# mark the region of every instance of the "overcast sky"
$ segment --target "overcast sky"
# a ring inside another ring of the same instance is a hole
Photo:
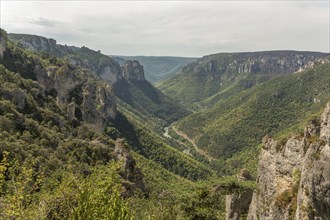
[[[106,54],[119,55],[158,55],[191,56],[196,57],[219,52],[259,51],[264,50],[304,50],[329,52],[329,18],[329,1],[234,1],[78,1],[10,1],[0,0],[1,12],[0,26],[10,33],[22,33],[35,34],[56,39],[58,43],[79,46],[84,46],[101,51]]]

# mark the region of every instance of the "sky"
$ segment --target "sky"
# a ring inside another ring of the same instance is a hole
[[[9,33],[19,33],[34,34],[56,39],[57,43],[78,46],[85,46],[109,55],[142,55],[199,57],[210,54],[224,52],[238,52],[272,50],[296,50],[330,52],[330,29],[329,0],[317,1],[318,0],[305,1],[290,0],[284,1],[275,0],[235,1],[222,0],[216,1],[133,1],[39,1],[22,1],[0,0],[1,13],[0,18],[0,26]]]

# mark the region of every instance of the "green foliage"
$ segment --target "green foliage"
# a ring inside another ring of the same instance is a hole
[[[120,136],[126,137],[129,143],[133,148],[137,152],[147,158],[155,161],[160,164],[165,168],[174,173],[184,177],[192,180],[203,179],[213,174],[212,170],[206,166],[166,144],[156,133],[151,131],[147,126],[143,125],[138,120],[130,118],[130,121],[123,115],[119,113],[113,123],[120,133]]]
[[[179,100],[190,106],[193,104],[211,106],[219,101],[237,93],[243,91],[268,80],[279,74],[294,72],[293,68],[290,72],[287,66],[282,68],[278,66],[277,60],[285,59],[289,62],[295,62],[293,57],[303,56],[308,60],[312,60],[316,57],[321,57],[327,55],[323,53],[311,52],[283,51],[264,51],[266,52],[236,53],[222,53],[205,56],[186,66],[182,69],[181,73],[158,84],[157,87],[168,96]]]
[[[91,175],[85,179],[83,185],[79,188],[78,197],[78,203],[73,213],[73,219],[78,220],[108,219],[111,220],[126,220],[133,219],[130,212],[128,205],[123,199],[120,194],[121,185],[118,174],[119,173],[115,171],[120,167],[110,166],[110,168],[99,168]]]
[[[312,68],[298,74],[282,75],[220,101],[211,108],[201,112],[190,115],[179,121],[177,128],[185,133],[190,137],[193,137],[198,146],[212,155],[224,159],[228,158],[248,147],[253,147],[259,145],[261,138],[267,134],[275,136],[284,130],[287,133],[294,132],[303,123],[313,115],[319,112],[324,106],[329,99],[329,74],[330,63],[316,65]],[[313,102],[315,97],[319,98],[320,102]]]
[[[0,71],[0,152],[10,152],[0,154],[0,180],[1,192],[0,196],[1,218],[8,219],[143,219],[174,219],[178,216],[188,220],[190,215],[184,205],[190,199],[199,201],[198,194],[190,196],[190,192],[196,189],[196,184],[188,180],[204,179],[214,174],[210,168],[168,145],[158,133],[165,123],[183,116],[186,112],[181,106],[177,105],[166,110],[150,108],[150,112],[142,111],[120,101],[118,117],[110,123],[104,133],[97,133],[82,122],[76,123],[70,120],[67,114],[67,105],[56,103],[57,91],[47,91],[36,81],[31,80],[34,75],[25,75],[20,72],[14,73],[10,71],[25,71],[27,60],[32,60],[31,69],[38,67],[45,71],[52,70],[50,74],[55,77],[59,74],[71,74],[78,78],[82,78],[92,84],[96,81],[86,71],[69,65],[62,59],[53,57],[46,53],[40,54],[25,50],[18,45],[8,41],[9,49],[7,58],[1,60]],[[126,199],[121,198],[123,178],[119,176],[120,170],[115,167],[106,165],[113,160],[114,139],[124,137],[128,140],[129,146],[135,150],[134,155],[139,166],[143,168],[148,197],[141,195]],[[162,96],[150,86],[149,90],[143,91],[143,85],[133,85],[142,87],[134,91],[140,90],[146,100],[144,104],[149,105],[150,100],[158,105],[159,99],[164,109],[172,105],[172,101]],[[206,203],[201,203],[195,211],[200,216],[211,216],[205,210],[211,211],[215,215],[212,207],[207,207],[213,202],[219,201],[217,196]],[[69,100],[74,99],[79,102],[82,91],[78,88],[69,92]],[[14,54],[21,57],[23,61],[17,61],[14,66],[9,57]],[[223,205],[216,212],[223,212]],[[160,115],[164,115],[163,119],[159,119]]]
[[[107,219],[111,220],[120,219],[133,219],[127,203],[120,195],[121,186],[120,179],[118,172],[118,165],[112,164],[105,166],[95,166],[91,175],[86,177],[78,173],[68,170],[63,170],[59,173],[54,173],[54,176],[46,177],[44,173],[40,173],[34,169],[36,159],[30,158],[20,165],[16,159],[6,162],[6,180],[2,185],[3,190],[0,196],[0,204],[2,211],[0,215],[1,219],[84,219]]]
[[[125,81],[124,80],[117,82],[114,86],[116,96],[122,100],[134,109],[138,110],[142,114],[150,115],[152,117],[156,117],[162,119],[169,124],[189,114],[189,112],[181,105],[175,102],[175,101],[161,93],[158,89],[154,88],[149,82],[145,81]]]

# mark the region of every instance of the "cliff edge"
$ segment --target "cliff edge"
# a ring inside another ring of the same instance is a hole
[[[330,138],[330,101],[326,107],[322,115],[320,120],[312,120],[305,128],[304,134],[299,136],[293,136],[280,140],[275,140],[267,136],[263,138],[263,147],[261,151],[257,180],[258,189],[254,191],[247,218],[249,220],[297,219],[295,220],[319,219],[326,220],[330,219]]]

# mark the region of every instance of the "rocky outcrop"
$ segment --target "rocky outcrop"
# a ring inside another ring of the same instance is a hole
[[[329,164],[330,158],[329,134],[330,126],[330,103],[328,103],[321,117],[321,123],[316,120],[312,120],[306,128],[303,136],[293,136],[286,139],[279,140],[275,140],[267,136],[263,140],[263,146],[260,157],[257,181],[258,189],[254,192],[247,219],[251,220],[264,219],[262,220],[285,219],[321,219],[325,220],[330,218],[330,168]]]
[[[145,79],[143,66],[137,61],[136,60],[130,61],[132,60],[126,60],[122,67],[122,73],[123,77],[127,80],[131,80],[144,81]]]
[[[136,165],[135,159],[131,156],[129,148],[125,145],[125,140],[123,139],[117,139],[115,144],[115,148],[113,153],[116,160],[122,162],[122,171],[120,174],[123,178],[124,179],[123,184],[124,188],[122,192],[122,195],[126,197],[134,195],[134,192],[138,189],[139,189],[143,192],[145,192],[145,186],[143,180],[143,176],[141,171]]]
[[[82,47],[77,49],[76,52],[68,54],[68,55],[64,57],[73,65],[80,66],[89,69],[93,72],[93,74],[97,75],[110,82],[114,84],[115,83],[120,79],[122,78],[121,72],[121,68],[118,62],[116,62],[114,58],[101,54],[101,52],[92,50],[86,47]]]
[[[253,191],[252,189],[246,189],[246,191],[245,192],[241,192],[228,195],[226,195],[226,220],[239,220],[242,214],[247,214],[252,197]],[[242,169],[240,173],[237,177],[239,181],[244,181],[251,180],[250,172],[245,169]]]
[[[68,115],[71,120],[77,120],[87,124],[97,131],[103,131],[106,126],[109,119],[115,118],[116,114],[116,108],[115,99],[112,86],[108,83],[94,77],[80,68],[70,65],[64,65],[60,67],[52,66],[45,68],[40,65],[36,65],[34,71],[38,82],[45,87],[45,92],[56,98],[58,104],[68,104]]]
[[[36,52],[40,51],[51,52],[56,46],[56,40],[43,37],[32,37],[32,35],[24,35],[31,40],[27,41],[20,41],[22,45],[26,48]]]

